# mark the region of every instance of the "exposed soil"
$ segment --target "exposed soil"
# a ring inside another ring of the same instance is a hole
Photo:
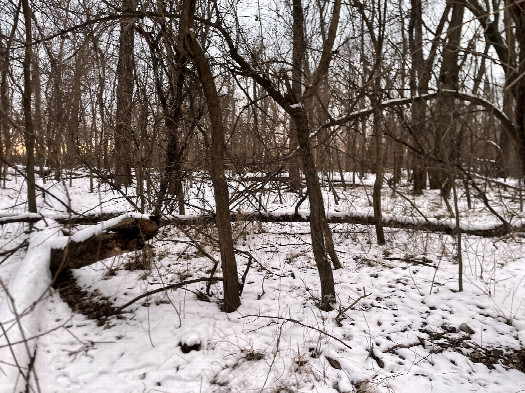
[[[440,353],[448,349],[462,354],[468,357],[473,363],[482,363],[490,369],[494,369],[494,365],[499,364],[508,369],[515,369],[525,373],[525,348],[516,349],[512,348],[505,348],[483,347],[476,343],[470,340],[470,335],[463,332],[453,326],[445,325],[441,325],[441,332],[430,331],[426,329],[421,329],[420,332],[428,335],[427,345],[433,346],[432,352],[436,353]]]
[[[99,326],[104,325],[107,321],[108,317],[116,315],[118,318],[122,318],[119,314],[118,310],[108,298],[95,293],[91,293],[78,286],[75,278],[71,270],[66,270],[60,274],[54,287],[58,290],[61,297],[69,306],[73,311],[81,314],[87,317],[98,321]]]

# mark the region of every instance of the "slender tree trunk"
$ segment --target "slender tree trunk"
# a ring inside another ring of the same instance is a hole
[[[292,37],[293,41],[292,52],[292,84],[291,89],[296,101],[302,96],[303,66],[303,62],[305,49],[304,34],[304,18],[302,5],[300,0],[293,0],[292,7]],[[289,171],[290,185],[292,190],[301,192],[302,187],[299,166],[300,166],[299,157],[295,156],[290,158],[288,167]],[[298,133],[296,121],[292,121],[289,135],[291,151],[295,150],[300,144],[297,137]]]
[[[310,205],[310,226],[312,242],[312,247],[320,278],[321,288],[321,301],[320,308],[324,310],[331,310],[331,303],[335,301],[335,287],[332,270],[328,258],[324,235],[325,231],[325,217],[324,204],[320,185],[316,167],[314,162],[313,153],[309,136],[309,129],[307,116],[303,109],[293,117],[295,124],[301,157],[303,164],[303,168],[305,175],[307,189]]]
[[[22,100],[23,106],[25,130],[24,134],[27,159],[26,170],[28,209],[29,212],[37,212],[35,182],[35,164],[34,160],[35,140],[35,131],[33,126],[32,111],[32,93],[31,70],[32,48],[30,44],[32,41],[31,11],[28,0],[22,0],[22,4],[25,24],[25,49],[23,63],[23,70],[24,88]]]
[[[379,106],[380,101],[379,91],[375,91],[372,98],[374,107],[373,122],[373,128],[376,152],[376,163],[375,168],[376,176],[373,188],[373,207],[377,241],[379,245],[384,245],[385,243],[382,214],[381,193],[383,184],[384,170],[384,158],[383,135],[381,120],[382,120],[382,112]],[[375,78],[379,79],[379,75]],[[377,86],[373,90],[377,90]]]
[[[412,61],[412,66],[410,80],[410,87],[412,96],[428,94],[429,89],[429,85],[432,75],[432,70],[434,61],[440,41],[439,37],[444,28],[449,13],[452,5],[448,2],[442,15],[434,36],[433,42],[426,60],[423,55],[423,23],[422,0],[411,0],[411,13],[409,27],[409,45]],[[412,139],[414,144],[423,154],[410,153],[413,172],[413,191],[416,195],[421,194],[427,185],[427,174],[433,173],[425,156],[430,150],[427,141],[427,137],[430,133],[427,125],[426,104],[422,101],[417,101],[412,105],[411,112],[411,123],[410,123]],[[430,175],[430,187],[440,187],[434,183],[434,178]]]
[[[300,167],[301,165],[300,160],[300,156],[294,155],[288,159],[289,184],[291,189],[297,192],[302,193],[302,185]],[[298,147],[296,126],[294,121],[291,120],[289,130],[289,151],[292,152]]]
[[[127,186],[131,185],[132,181],[132,147],[133,131],[131,125],[133,114],[132,110],[133,106],[132,102],[134,85],[134,37],[135,31],[134,24],[134,20],[122,19],[120,28],[119,49],[117,71],[116,115],[115,130],[114,162],[115,184]],[[134,11],[136,7],[136,0],[122,0],[122,12]]]
[[[81,83],[83,79],[83,62],[82,50],[75,60],[75,65],[73,81],[73,85],[69,97],[70,107],[67,130],[67,147],[68,159],[70,167],[73,168],[76,163],[78,151],[77,140],[79,132],[79,118],[82,98]]]
[[[196,67],[203,89],[209,113],[211,132],[211,157],[212,161],[211,174],[216,205],[217,224],[223,274],[224,308],[225,312],[233,312],[240,306],[239,287],[236,262],[233,244],[229,205],[229,196],[227,183],[224,171],[224,150],[225,136],[220,101],[210,65],[202,47],[195,34],[194,26],[195,0],[185,0],[183,4],[183,14],[181,20],[181,29],[184,35],[184,47]]]
[[[422,7],[421,0],[412,0],[410,21],[409,26],[409,44],[412,61],[411,77],[410,82],[412,95],[420,94],[424,94],[422,82],[425,66],[423,51],[422,14]],[[411,122],[410,126],[415,144],[427,133],[425,122],[426,112],[426,104],[421,101],[415,101],[411,108]],[[411,151],[411,158],[413,174],[413,193],[419,196],[426,187],[426,179],[427,175],[426,168],[423,157]]]
[[[8,116],[10,115],[11,104],[9,98],[9,85],[8,78],[9,74],[10,56],[7,42],[4,42],[4,38],[0,38],[0,155],[2,155],[4,159],[8,159],[8,152],[10,143],[9,126]],[[3,181],[3,186],[5,189],[5,185],[7,174],[7,166],[3,161],[0,165],[0,181]],[[0,26],[0,34],[2,32]]]
[[[451,171],[452,166],[457,162],[459,153],[457,137],[458,133],[456,128],[455,114],[457,111],[455,105],[455,100],[453,96],[444,92],[438,96],[436,104],[438,111],[438,117],[435,128],[435,141],[434,154],[437,161],[434,167],[433,176],[438,184],[442,195],[452,216],[454,215],[448,203],[454,175]],[[453,0],[448,0],[452,3],[452,14],[450,24],[447,33],[447,40],[444,51],[438,84],[440,89],[456,91],[458,88],[460,67],[458,63],[462,27],[464,11],[464,6],[453,2]]]
[[[12,104],[9,95],[9,79],[11,48],[17,30],[22,6],[20,1],[14,15],[13,22],[9,36],[2,36],[0,39],[0,122],[0,152],[4,157],[8,161],[11,148],[11,137],[10,132],[9,117],[11,113]],[[5,189],[6,185],[8,166],[6,161],[0,164],[0,180],[3,180],[2,187]],[[0,34],[2,33],[0,28]]]
[[[185,76],[183,69],[185,67],[186,61],[183,56],[178,54],[177,65],[178,70],[172,70],[175,85],[175,90],[169,98],[169,103],[166,102],[162,105],[165,119],[165,124],[168,135],[165,166],[162,175],[157,200],[155,206],[155,215],[159,215],[167,193],[175,195],[178,201],[178,214],[185,214],[182,168],[182,162],[184,149],[179,142],[180,136],[180,130],[179,125],[181,117],[183,87]]]
[[[501,150],[498,153],[496,160],[499,177],[503,177],[516,175],[514,165],[519,158],[517,142],[517,136],[506,127],[501,127],[499,138],[499,145]],[[508,58],[511,59],[511,64],[516,64],[516,49],[515,44],[516,38],[513,29],[513,19],[509,7],[504,7],[504,23],[508,54]],[[505,85],[503,89],[503,109],[505,113],[510,119],[514,119],[514,93],[513,88],[508,86],[513,82],[513,77],[507,73],[505,80]]]
[[[309,138],[309,125],[304,103],[314,97],[320,82],[327,74],[333,54],[333,49],[339,23],[341,7],[341,0],[334,0],[332,16],[317,68],[313,72],[303,93],[301,95],[302,57],[298,55],[304,52],[304,40],[299,33],[303,31],[302,5],[300,0],[293,0],[292,5],[294,42],[292,77],[293,86],[288,85],[286,94],[281,93],[265,75],[255,71],[250,64],[238,51],[233,39],[222,27],[221,32],[225,38],[232,57],[238,64],[246,75],[254,79],[290,116],[295,125],[303,169],[305,173],[307,189],[311,207],[310,224],[313,250],[321,281],[321,308],[328,311],[331,307],[331,302],[335,300],[335,291],[332,271],[329,263],[324,231],[330,229],[324,225],[325,215],[323,200],[312,149]]]
[[[328,69],[328,64],[322,64],[326,69],[323,74],[319,76],[315,89],[303,92],[302,80],[303,74],[303,60],[305,56],[304,25],[304,18],[302,4],[302,0],[293,0],[292,5],[293,28],[292,83],[290,94],[292,102],[296,104],[296,111],[291,114],[295,127],[306,184],[310,205],[310,226],[313,252],[320,278],[321,286],[321,301],[320,308],[324,310],[331,310],[331,305],[335,300],[335,286],[331,267],[328,256],[333,255],[333,262],[336,267],[341,267],[335,251],[330,230],[327,223],[321,188],[314,158],[314,154],[309,136],[310,130],[309,122],[305,107],[306,103],[311,102],[317,89]]]
[[[519,149],[520,165],[520,178],[524,177],[525,171],[525,76],[525,10],[523,2],[516,0],[510,0],[512,14],[516,28],[515,33],[517,41],[519,45],[519,78],[513,87],[515,102],[515,120],[517,131],[517,140]]]

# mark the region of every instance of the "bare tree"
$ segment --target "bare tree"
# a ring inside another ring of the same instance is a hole
[[[195,18],[196,0],[184,0],[182,7],[182,14],[180,26],[183,45],[186,55],[191,59],[197,70],[207,103],[211,130],[211,158],[213,162],[210,169],[214,191],[217,219],[217,225],[223,274],[224,308],[225,312],[233,312],[240,306],[239,287],[234,249],[233,244],[229,204],[229,196],[227,183],[224,170],[224,145],[225,137],[221,106],[212,70],[201,43],[197,39],[195,31]]]
[[[25,33],[25,44],[23,64],[23,73],[24,87],[22,100],[24,116],[24,123],[25,127],[24,134],[27,160],[26,169],[27,192],[28,212],[37,212],[36,199],[35,176],[35,162],[34,155],[36,139],[35,134],[35,130],[33,126],[32,109],[32,87],[31,75],[32,53],[32,11],[27,0],[22,0],[22,8],[24,17]]]
[[[10,123],[10,118],[12,106],[9,94],[9,76],[11,64],[11,48],[18,25],[21,6],[21,1],[13,12],[13,23],[9,35],[3,35],[0,28],[0,153],[7,161],[11,147],[11,139],[10,130],[12,126]],[[3,188],[5,186],[7,175],[7,162],[0,162],[0,179],[3,179]]]
[[[522,177],[525,172],[525,5],[522,1],[514,0],[509,0],[510,8],[516,28],[515,34],[519,47],[519,67],[518,71],[519,75],[512,83],[511,87],[515,97],[515,119],[517,131],[517,139],[519,148],[521,164],[521,171],[520,176]]]
[[[494,48],[504,72],[505,76],[505,86],[504,90],[511,93],[515,100],[519,92],[519,72],[516,63],[515,45],[514,38],[520,43],[518,36],[514,37],[510,26],[509,15],[505,15],[505,30],[507,41],[499,28],[499,20],[500,10],[496,9],[500,2],[492,2],[485,1],[483,5],[477,0],[459,0],[475,17],[483,28],[486,42]],[[512,157],[515,155],[516,147],[520,161],[519,165],[521,173],[524,174],[525,158],[525,151],[520,147],[521,143],[521,139],[518,125],[518,127],[505,127],[500,134],[499,146],[501,150],[501,154],[498,159],[500,174],[507,175],[512,172]],[[518,9],[518,13],[523,9],[523,5],[519,1],[509,0],[505,0],[504,3],[505,10],[511,9],[512,18],[516,24],[516,30],[518,30],[518,24],[516,20],[516,9]],[[505,99],[505,106],[508,110],[512,105],[512,101],[508,95]],[[519,106],[515,102],[514,109],[514,117],[519,116]]]
[[[444,91],[438,96],[436,104],[438,113],[438,118],[435,124],[434,143],[434,155],[436,162],[432,167],[430,174],[431,182],[431,188],[439,188],[443,198],[451,215],[454,215],[448,201],[454,176],[451,172],[451,161],[458,153],[456,136],[457,132],[455,119],[457,112],[454,95],[447,93],[458,89],[460,65],[458,63],[459,52],[464,11],[464,5],[449,1],[452,7],[452,13],[450,23],[447,32],[446,40],[438,83],[438,87]]]
[[[314,97],[318,87],[327,73],[329,68],[341,12],[341,0],[335,0],[326,38],[322,46],[320,59],[312,75],[306,83],[306,87],[300,90],[297,86],[301,84],[297,77],[302,74],[302,70],[298,53],[305,49],[296,48],[297,54],[293,63],[292,81],[296,78],[295,87],[288,85],[287,93],[282,93],[265,74],[259,72],[241,55],[232,38],[223,26],[216,26],[225,38],[232,57],[240,68],[241,73],[254,79],[289,115],[294,123],[297,136],[299,152],[306,180],[307,191],[310,204],[310,227],[312,239],[312,247],[320,278],[321,286],[321,308],[327,310],[331,308],[331,304],[335,299],[335,288],[332,270],[328,259],[329,255],[336,257],[336,253],[328,250],[333,244],[330,231],[326,222],[326,214],[318,175],[315,163],[312,145],[309,135],[310,125],[305,102]],[[304,23],[301,19],[302,11],[302,5],[300,0],[293,0],[292,18],[296,19],[294,23],[300,26]],[[295,37],[293,45],[302,45],[304,41],[298,33]],[[331,259],[335,266],[339,267],[341,263],[336,259]]]
[[[115,185],[131,185],[132,181],[132,157],[131,150],[132,146],[131,142],[133,138],[133,130],[131,124],[132,118],[134,79],[133,75],[134,71],[134,52],[135,20],[126,18],[120,22],[119,50],[118,56],[117,75],[118,79],[116,97],[117,101],[115,119],[115,150],[114,155]],[[135,11],[136,5],[136,0],[122,0],[122,4],[121,8],[123,13]]]
[[[432,75],[432,69],[437,53],[438,45],[440,42],[439,37],[445,25],[451,7],[448,2],[442,15],[435,34],[427,59],[424,58],[423,41],[423,12],[421,0],[412,0],[409,28],[409,44],[411,55],[412,64],[410,82],[410,88],[412,96],[428,94],[429,90],[429,85]],[[429,131],[426,122],[426,103],[422,101],[416,101],[412,104],[411,111],[411,117],[410,132],[414,145],[418,147],[423,152],[428,150],[429,140],[428,141]],[[427,168],[426,157],[412,153],[413,183],[413,190],[415,194],[421,194],[422,190],[426,188]]]

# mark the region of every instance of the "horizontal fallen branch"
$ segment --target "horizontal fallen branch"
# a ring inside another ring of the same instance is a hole
[[[45,218],[49,218],[63,225],[89,225],[96,224],[125,214],[128,212],[114,212],[112,213],[91,214],[83,215],[47,215],[45,216],[40,214],[34,213],[8,214],[4,214],[0,215],[0,226],[5,224],[14,223],[35,223]]]
[[[41,215],[34,213],[23,213],[21,214],[6,214],[0,215],[0,226],[5,224],[22,222],[33,223],[40,221],[43,217]]]
[[[232,213],[231,218],[232,222],[271,222],[275,223],[284,222],[309,222],[309,214],[275,213],[269,213],[257,212],[255,213]],[[455,225],[451,224],[437,223],[430,221],[412,222],[394,219],[395,218],[383,219],[383,226],[391,228],[419,230],[454,235],[456,231]],[[524,231],[524,226],[498,225],[490,228],[478,229],[461,229],[462,233],[473,236],[488,237],[495,237],[507,235],[513,232]],[[160,224],[161,226],[174,225],[182,225],[213,224],[215,219],[214,215],[202,215],[198,216],[174,216],[163,218]],[[363,216],[348,214],[328,214],[327,221],[332,224],[341,223],[361,225],[375,225],[374,216]]]
[[[253,212],[255,213],[231,213],[231,222],[271,222],[275,223],[284,222],[309,222],[309,214],[277,213]],[[430,221],[413,222],[391,218],[383,220],[383,227],[418,230],[454,235],[456,230],[454,224],[439,223]],[[49,217],[62,224],[66,225],[86,225],[98,223],[125,214],[125,212],[117,212],[113,213],[104,213],[96,215]],[[517,226],[500,224],[489,228],[477,229],[462,229],[463,234],[484,237],[495,237],[504,236],[516,232],[523,232],[525,228],[522,224]],[[214,224],[216,216],[209,214],[202,215],[168,216],[161,219],[160,226],[179,225],[191,225]],[[361,225],[375,225],[373,216],[363,216],[351,214],[328,214],[327,221],[332,224],[341,223]],[[42,215],[30,214],[0,216],[0,225],[9,222],[35,222],[42,219]]]
[[[120,313],[126,308],[139,300],[152,295],[172,289],[177,289],[187,285],[199,282],[217,282],[222,281],[222,277],[215,277],[211,278],[202,278],[184,281],[172,284],[153,290],[144,293],[134,298],[128,302],[121,306],[117,308],[117,312]]]

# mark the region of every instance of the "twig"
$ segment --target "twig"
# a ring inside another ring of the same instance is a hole
[[[239,296],[241,296],[243,292],[244,287],[248,273],[253,261],[253,258],[250,254],[249,259],[246,268],[243,274],[241,282],[239,288]]]
[[[341,310],[335,318],[336,323],[341,327],[341,321],[343,318],[343,314],[347,311],[355,306],[358,302],[367,297],[371,295],[371,293],[367,294],[366,293],[362,295],[350,305],[347,307]]]
[[[32,389],[31,390],[30,380],[32,371],[33,372],[38,393],[39,392],[41,391],[39,384],[39,381],[37,376],[36,371],[34,368],[34,363],[36,358],[38,347],[39,346],[35,345],[34,351],[30,359],[28,366],[26,385],[25,393],[29,393]]]
[[[206,286],[206,295],[209,296],[211,295],[211,286],[213,277],[219,265],[219,261],[206,251],[203,246],[188,233],[188,231],[184,230],[181,225],[176,226],[190,241],[185,241],[179,240],[179,242],[184,242],[193,246],[200,252],[214,263],[209,277],[210,281],[209,280]]]
[[[26,240],[24,240],[21,244],[12,249],[0,252],[0,256],[5,258],[3,258],[0,262],[0,265],[6,261],[8,259],[17,251],[20,249],[28,246],[28,241]]]
[[[353,348],[340,339],[332,335],[321,329],[317,328],[313,326],[307,325],[295,319],[291,318],[286,318],[278,316],[271,316],[259,315],[249,314],[241,316],[241,318],[245,318],[252,317],[258,318],[275,319],[294,323],[306,328],[311,329],[320,333],[338,342],[348,349],[352,350]]]
[[[143,298],[171,289],[177,289],[189,284],[200,282],[206,282],[211,281],[213,282],[222,281],[222,277],[216,277],[214,278],[202,278],[191,280],[181,282],[173,284],[160,288],[150,291],[144,293],[134,298],[130,301],[123,305],[117,308],[115,313],[119,313],[132,304]]]
[[[262,393],[265,387],[269,377],[271,371],[275,362],[277,355],[279,351],[280,342],[282,335],[283,324],[287,322],[285,320],[279,327],[279,332],[277,338],[275,349],[275,351],[273,351],[273,356],[272,361],[269,367],[269,369],[262,387],[259,393]]]

